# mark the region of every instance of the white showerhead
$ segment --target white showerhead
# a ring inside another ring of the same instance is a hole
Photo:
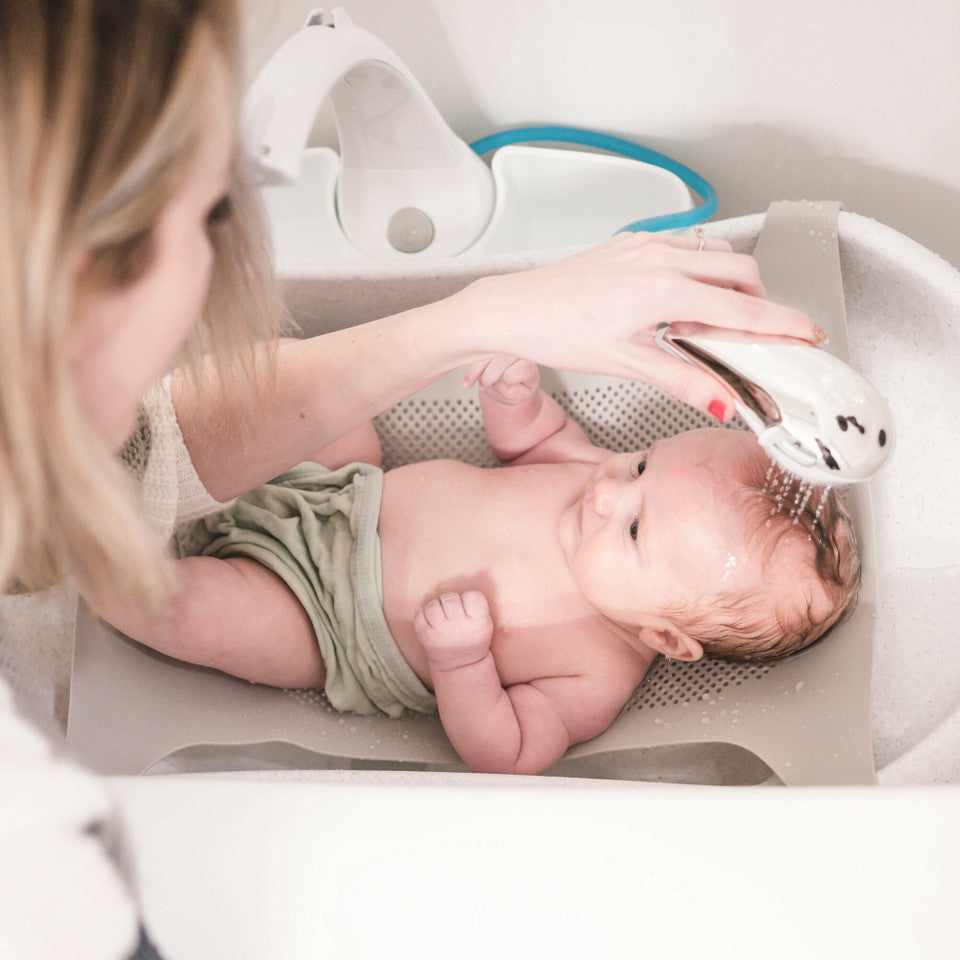
[[[666,351],[712,374],[736,393],[736,410],[758,437],[760,444],[779,465],[805,480],[819,484],[851,483],[869,479],[886,462],[894,443],[893,422],[885,401],[870,383],[848,365],[824,349],[808,345],[773,343],[756,343],[674,336],[668,323],[660,325],[656,342]]]

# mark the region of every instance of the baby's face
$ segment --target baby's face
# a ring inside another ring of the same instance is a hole
[[[585,598],[605,616],[628,627],[662,627],[670,611],[717,595],[759,590],[763,583],[762,558],[749,546],[745,522],[733,494],[751,459],[761,455],[753,435],[722,429],[704,429],[655,442],[648,451],[637,454],[614,454],[600,464],[583,489],[583,496],[565,515],[564,541],[570,566]]]

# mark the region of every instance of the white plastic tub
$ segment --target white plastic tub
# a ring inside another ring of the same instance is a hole
[[[888,397],[898,429],[898,450],[872,486],[876,525],[877,626],[873,686],[873,748],[880,784],[915,784],[905,788],[822,788],[702,787],[560,778],[509,778],[458,774],[299,770],[111,779],[133,846],[147,922],[160,948],[178,960],[400,957],[656,956],[661,957],[946,957],[960,955],[960,791],[960,647],[954,639],[960,616],[960,568],[954,556],[960,536],[953,402],[960,375],[960,274],[934,255],[881,224],[841,213],[839,238],[854,364]],[[287,277],[293,307],[333,328],[440,296],[469,280],[452,261],[416,275]],[[751,250],[763,218],[755,216],[709,226],[742,250]],[[482,269],[512,269],[536,261],[492,258]]]
[[[718,788],[433,774],[358,774],[302,774],[282,782],[196,777],[122,779],[114,782],[135,856],[145,917],[158,946],[170,960],[358,960],[640,957],[680,960],[771,958],[775,960],[949,958],[960,952],[960,871],[960,810],[955,789],[808,789]]]

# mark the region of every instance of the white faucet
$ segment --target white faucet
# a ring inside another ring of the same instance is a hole
[[[379,259],[400,259],[427,249],[431,257],[454,256],[471,246],[485,229],[493,210],[495,190],[489,168],[447,125],[411,72],[385,44],[353,23],[342,8],[326,13],[321,9],[312,10],[304,27],[279,49],[256,78],[246,97],[245,114],[247,139],[265,184],[292,184],[297,180],[307,139],[321,105],[330,97],[340,141],[340,165],[336,190],[337,215],[344,234],[360,250]]]

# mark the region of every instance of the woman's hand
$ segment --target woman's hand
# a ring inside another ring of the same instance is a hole
[[[263,483],[443,375],[459,367],[508,355],[561,369],[643,380],[666,390],[682,400],[725,421],[733,412],[733,395],[718,380],[656,347],[655,332],[662,322],[675,323],[679,334],[711,333],[741,338],[786,337],[817,343],[817,328],[803,313],[766,301],[754,259],[732,253],[725,241],[708,239],[698,251],[698,237],[623,233],[601,245],[540,269],[483,279],[442,300],[387,317],[306,340],[283,343],[277,348],[276,389],[253,418],[215,384],[199,392],[187,377],[179,377],[172,391],[180,428],[197,472],[210,494],[223,501]]]
[[[511,353],[559,369],[610,375],[645,381],[724,421],[733,414],[733,394],[714,378],[655,346],[655,334],[660,323],[672,323],[679,334],[688,336],[720,334],[727,338],[745,339],[790,338],[817,344],[825,336],[803,312],[766,301],[756,261],[750,256],[733,253],[728,242],[708,238],[698,250],[698,237],[623,233],[602,244],[542,268],[479,280],[471,288],[477,317],[491,340],[491,353]]]

